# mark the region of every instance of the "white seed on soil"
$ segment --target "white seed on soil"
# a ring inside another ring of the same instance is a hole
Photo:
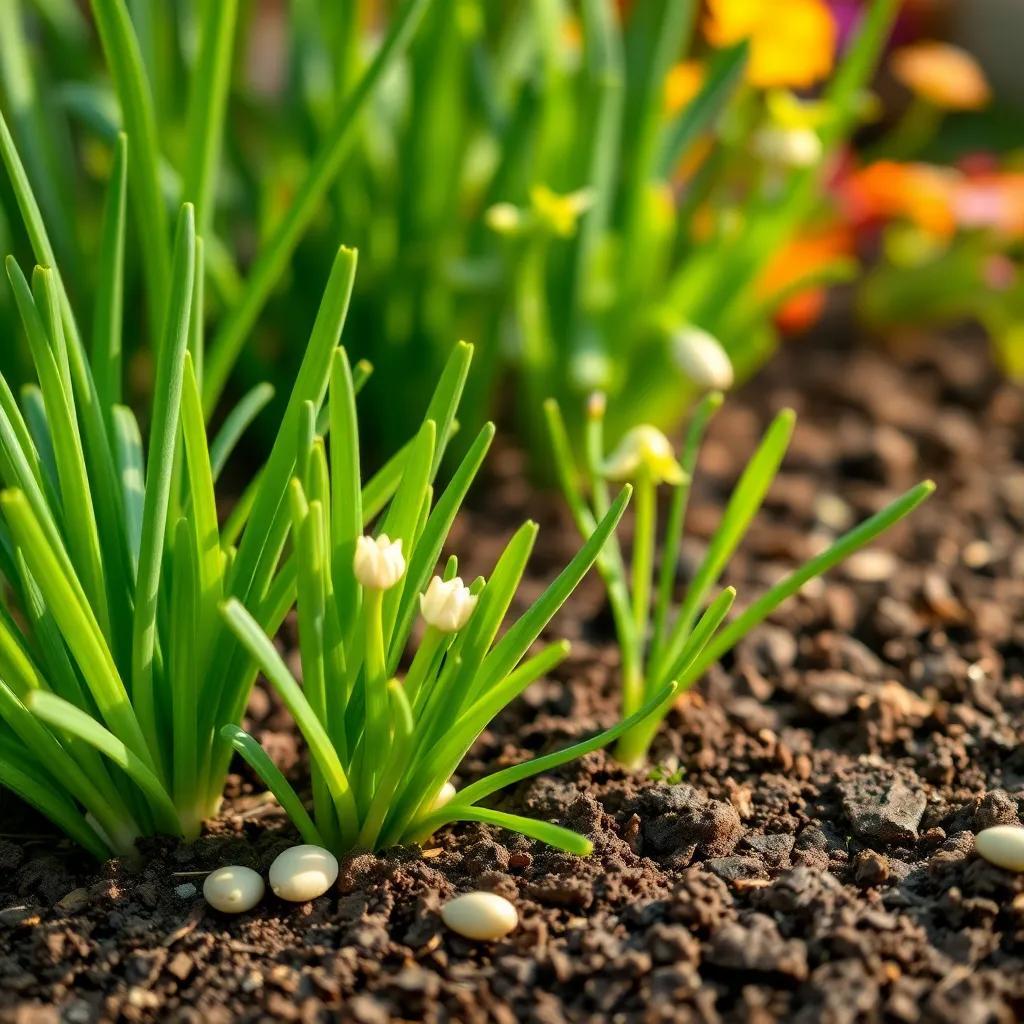
[[[978,854],[993,864],[1011,871],[1024,872],[1024,827],[1005,825],[1001,825],[985,829],[977,834],[975,841],[975,847]]]
[[[206,877],[203,886],[203,894],[208,904],[215,909],[225,913],[242,913],[251,909],[262,899],[265,887],[263,879],[255,870],[242,866],[233,865],[218,868]]]
[[[431,810],[435,811],[443,807],[451,801],[455,796],[457,791],[451,782],[445,782],[432,802]]]
[[[447,927],[465,937],[478,940],[495,940],[503,937],[515,929],[518,923],[518,913],[513,904],[506,899],[494,893],[478,891],[462,895],[446,903],[441,909],[441,917]]]
[[[339,870],[338,860],[327,850],[314,845],[299,845],[283,851],[272,863],[269,873],[270,886],[276,895],[282,899],[294,902],[304,902],[315,898],[326,892],[336,881]]]

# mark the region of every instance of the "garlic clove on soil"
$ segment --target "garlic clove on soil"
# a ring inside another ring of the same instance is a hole
[[[513,904],[503,897],[490,892],[476,891],[459,896],[446,903],[440,910],[442,920],[449,929],[467,938],[479,940],[495,940],[503,937],[515,929],[518,923],[518,913]]]
[[[339,864],[334,855],[327,850],[318,846],[306,844],[292,847],[279,854],[270,867],[269,878],[271,888],[279,898],[293,902],[303,902],[316,898],[328,891],[336,880],[339,872]]]
[[[207,876],[203,885],[203,895],[207,903],[220,912],[232,914],[245,912],[253,908],[262,899],[265,889],[263,878],[255,871],[244,866],[230,865],[216,869]]]
[[[975,848],[979,855],[996,866],[1015,872],[1024,872],[1024,827],[1007,825],[1000,825],[985,829],[978,833],[975,839]]]

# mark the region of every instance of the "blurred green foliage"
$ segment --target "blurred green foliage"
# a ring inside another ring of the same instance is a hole
[[[208,414],[229,378],[238,391],[262,379],[291,381],[338,243],[360,248],[361,270],[349,318],[350,351],[377,367],[368,389],[366,439],[372,450],[389,450],[409,437],[422,410],[423,381],[434,379],[457,338],[477,342],[480,366],[462,407],[470,427],[494,409],[517,422],[524,443],[543,454],[540,402],[553,394],[571,411],[592,388],[609,393],[613,437],[640,418],[667,427],[681,420],[696,391],[673,352],[678,331],[695,324],[719,339],[741,377],[756,368],[775,344],[771,315],[784,297],[760,286],[765,266],[818,209],[826,158],[850,132],[899,0],[874,0],[802,130],[817,146],[797,159],[757,144],[766,130],[790,132],[773,111],[772,95],[746,81],[747,42],[711,49],[701,33],[701,5],[694,0],[488,2],[484,0],[409,0],[397,4],[315,0],[268,4],[247,0],[91,0],[88,18],[73,0],[5,0],[0,6],[0,90],[3,111],[40,200],[70,292],[86,308],[97,289],[97,269],[84,254],[97,250],[103,194],[118,130],[129,135],[129,238],[126,291],[129,395],[145,391],[151,374],[149,340],[162,312],[156,308],[170,249],[167,211],[193,201],[205,254],[205,316],[211,338],[202,380]],[[0,182],[0,248],[28,254],[7,181]],[[686,56],[700,59],[699,84],[683,104],[666,104],[666,79]],[[8,343],[0,352],[0,368],[16,376],[22,345]],[[10,296],[0,293],[0,324],[10,339],[15,333]],[[822,280],[844,268],[819,267]]]

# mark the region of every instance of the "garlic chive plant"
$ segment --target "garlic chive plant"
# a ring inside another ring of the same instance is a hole
[[[284,555],[291,526],[289,487],[296,461],[295,439],[323,402],[354,279],[355,252],[339,250],[271,454],[248,492],[221,531],[214,484],[241,433],[266,401],[265,388],[244,398],[209,445],[202,407],[201,245],[191,204],[181,206],[169,269],[162,332],[154,342],[156,368],[146,446],[133,413],[121,403],[122,291],[128,146],[124,135],[117,145],[99,256],[101,286],[88,338],[66,291],[45,224],[5,123],[0,118],[0,149],[38,264],[29,280],[12,258],[5,265],[37,379],[18,396],[0,375],[0,784],[18,793],[96,857],[133,853],[137,837],[157,832],[191,836],[218,806],[233,747],[219,733],[224,724],[241,719],[257,669],[217,611],[224,600],[246,603],[260,629],[275,632],[306,579]],[[400,451],[347,508],[371,510],[390,499],[406,469],[407,451]],[[367,367],[358,367],[352,389],[366,379]]]
[[[777,583],[726,625],[725,621],[736,593],[730,586],[711,596],[719,578],[761,504],[785,455],[795,422],[793,411],[785,410],[774,419],[736,485],[700,565],[676,602],[678,554],[692,478],[706,425],[723,400],[720,392],[709,392],[698,405],[690,423],[681,458],[678,462],[668,439],[657,429],[644,425],[629,430],[611,453],[605,454],[604,431],[605,399],[595,394],[588,405],[582,473],[577,466],[558,404],[551,399],[544,407],[560,482],[577,527],[584,538],[590,537],[609,506],[608,480],[630,480],[635,488],[635,526],[629,563],[614,536],[598,557],[621,650],[622,714],[631,717],[671,680],[684,692],[789,596],[886,530],[929,496],[935,488],[930,481],[922,482]],[[663,716],[652,716],[627,729],[616,744],[616,757],[630,768],[643,765]],[[657,530],[657,488],[663,484],[672,490],[660,554],[660,566],[655,574]]]
[[[675,688],[666,683],[622,724],[573,746],[497,772],[454,792],[449,780],[480,733],[502,708],[565,658],[569,644],[557,641],[528,656],[542,629],[584,576],[613,533],[629,498],[628,485],[610,502],[575,557],[529,609],[499,637],[499,632],[523,575],[538,529],[529,521],[514,534],[488,578],[464,584],[453,555],[435,575],[448,532],[490,445],[494,427],[484,426],[435,503],[433,481],[466,376],[471,348],[461,344],[453,354],[422,426],[408,450],[400,480],[388,502],[376,487],[361,488],[355,393],[344,349],[334,353],[329,396],[330,445],[316,433],[313,406],[308,406],[289,497],[293,537],[302,686],[293,678],[259,619],[234,599],[224,605],[225,619],[288,707],[310,748],[313,815],[255,740],[235,725],[222,730],[282,804],[305,841],[342,853],[422,840],[443,824],[471,819],[505,827],[575,853],[589,853],[590,841],[561,827],[483,806],[480,802],[502,788],[609,743],[667,705]],[[412,641],[418,612],[423,624],[417,642]]]

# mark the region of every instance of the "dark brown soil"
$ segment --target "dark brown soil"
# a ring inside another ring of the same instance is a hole
[[[602,752],[506,795],[507,806],[567,824],[594,838],[594,857],[582,861],[486,826],[446,829],[426,850],[408,849],[346,861],[335,893],[295,907],[270,898],[253,914],[228,920],[205,908],[198,892],[204,871],[229,860],[262,866],[295,836],[246,779],[236,779],[225,817],[195,846],[154,842],[137,874],[114,862],[97,870],[34,822],[38,835],[0,839],[0,1019],[17,1021],[174,1020],[517,1021],[1010,1022],[1024,1018],[1024,878],[994,868],[973,855],[974,832],[1024,817],[1024,498],[1024,420],[1021,394],[995,377],[977,340],[918,343],[909,339],[897,357],[843,345],[793,347],[719,415],[706,449],[682,565],[687,573],[716,520],[722,498],[772,411],[790,403],[802,414],[791,455],[730,575],[748,597],[838,529],[874,510],[924,474],[936,477],[940,491],[910,522],[791,603],[683,702],[656,745],[666,782],[627,775]],[[616,658],[598,584],[589,580],[554,625],[576,642],[573,659],[495,722],[464,767],[464,778],[590,732],[615,719]],[[565,557],[572,537],[556,505],[526,492],[507,452],[483,508],[463,519],[453,545],[485,569],[513,520],[528,514],[542,520],[535,589]],[[444,930],[437,914],[443,898],[473,888],[492,889],[516,901],[522,926],[498,944],[469,943]],[[291,769],[299,756],[289,728],[263,695],[252,708],[269,748]]]

